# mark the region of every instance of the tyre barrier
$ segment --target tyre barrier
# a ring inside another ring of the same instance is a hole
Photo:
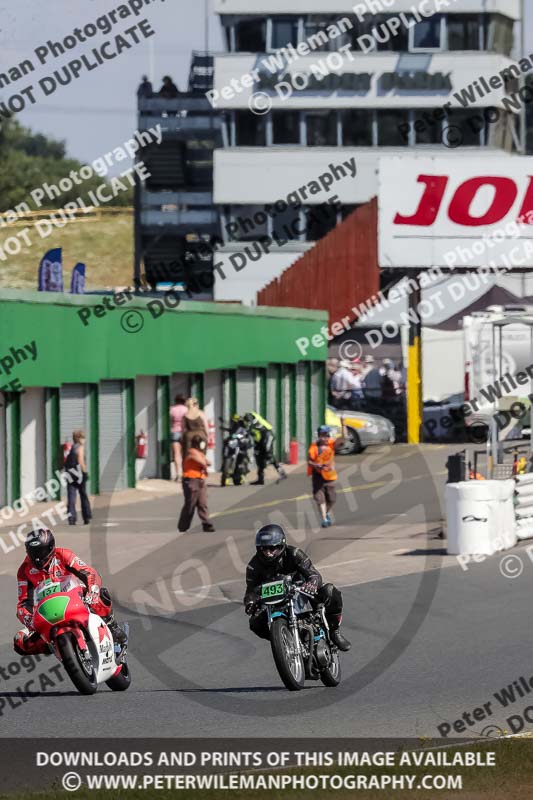
[[[515,528],[516,536],[518,540],[533,538],[533,473],[527,473],[515,476],[514,504],[516,521]]]

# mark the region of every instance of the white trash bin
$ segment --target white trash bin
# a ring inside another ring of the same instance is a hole
[[[446,485],[447,545],[447,554],[484,555],[491,555],[500,550],[512,547],[516,542],[515,524],[513,500],[514,480],[498,481],[494,480],[478,481],[473,480]]]

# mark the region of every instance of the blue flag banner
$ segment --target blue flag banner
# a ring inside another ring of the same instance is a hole
[[[82,263],[77,263],[72,272],[71,281],[71,287],[70,292],[73,294],[85,294],[85,274],[86,266]]]
[[[38,291],[63,292],[62,252],[62,248],[58,248],[49,251],[44,255],[39,266],[38,279]]]

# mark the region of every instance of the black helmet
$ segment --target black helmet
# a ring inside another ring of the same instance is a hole
[[[286,536],[282,527],[276,524],[269,524],[259,529],[256,534],[256,549],[258,557],[263,563],[271,565],[281,560],[286,547]]]
[[[25,546],[29,559],[33,565],[39,569],[45,569],[51,560],[55,550],[55,539],[53,533],[48,529],[39,529],[29,534],[26,539]]]
[[[255,422],[255,418],[253,414],[250,412],[248,412],[244,414],[243,419],[246,425],[251,425]],[[268,527],[280,527],[278,526],[265,526]]]

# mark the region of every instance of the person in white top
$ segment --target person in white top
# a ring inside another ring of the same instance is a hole
[[[350,362],[342,360],[339,364],[339,366],[331,378],[330,387],[332,395],[336,400],[350,400],[355,392],[360,392],[361,388],[360,379],[353,375]]]

